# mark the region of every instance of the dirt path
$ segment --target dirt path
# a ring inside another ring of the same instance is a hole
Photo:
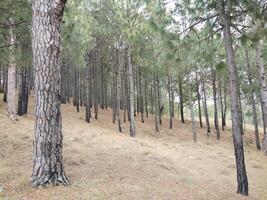
[[[4,188],[0,197],[15,200],[58,200],[79,200],[104,199],[159,200],[163,199],[170,200],[221,200],[234,200],[245,199],[252,200],[256,199],[263,200],[267,199],[267,158],[254,149],[253,137],[252,133],[246,133],[245,145],[246,159],[250,190],[250,197],[243,197],[236,194],[236,178],[231,133],[227,131],[223,133],[221,141],[217,141],[214,134],[207,140],[204,130],[198,129],[198,142],[193,145],[190,122],[183,125],[174,120],[175,130],[167,130],[167,120],[163,120],[164,125],[159,134],[153,131],[153,119],[147,119],[145,124],[141,124],[138,117],[137,129],[138,138],[132,138],[126,136],[128,124],[123,125],[124,134],[117,134],[116,125],[111,122],[111,111],[100,111],[99,120],[88,124],[84,120],[84,110],[81,108],[81,113],[77,113],[72,105],[63,105],[64,156],[66,171],[72,184],[67,187],[50,187],[46,189],[32,189],[30,183],[32,160],[33,117],[32,104],[30,106],[30,114],[26,117],[22,117],[15,124],[6,117],[5,105],[1,102],[0,107],[0,187]]]

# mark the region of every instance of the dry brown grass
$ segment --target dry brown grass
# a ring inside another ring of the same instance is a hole
[[[78,114],[71,105],[63,105],[64,158],[66,171],[72,184],[67,187],[60,186],[43,189],[33,189],[30,184],[30,179],[32,164],[33,112],[33,101],[31,96],[30,111],[27,117],[20,117],[18,122],[14,123],[7,118],[5,105],[1,102],[0,107],[0,186],[5,189],[0,194],[0,199],[19,200],[105,200],[119,199],[158,200],[164,199],[169,200],[221,200],[239,200],[243,199],[250,200],[263,200],[267,199],[266,189],[267,185],[267,161],[262,152],[256,151],[252,132],[247,131],[245,135],[245,150],[246,162],[250,187],[250,197],[243,197],[235,193],[236,189],[236,175],[231,132],[227,131],[223,132],[221,141],[217,141],[214,134],[207,140],[204,129],[198,129],[198,142],[193,144],[190,123],[182,124],[175,119],[173,131],[168,129],[168,120],[164,118],[160,133],[154,131],[153,118],[145,119],[145,124],[140,123],[140,116],[137,116],[137,138],[129,138],[128,133],[128,123],[123,124],[123,133],[118,135],[116,125],[111,122],[111,111],[100,111],[99,120],[94,120],[88,125],[84,120],[84,109]]]

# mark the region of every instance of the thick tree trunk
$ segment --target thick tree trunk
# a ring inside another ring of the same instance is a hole
[[[131,53],[130,46],[128,46],[127,51],[128,62],[127,69],[128,75],[129,93],[129,104],[130,122],[130,135],[131,137],[135,137],[136,135],[136,130],[134,114],[134,82],[133,71],[133,67],[131,61]]]
[[[260,150],[261,149],[259,137],[259,131],[258,126],[257,113],[255,99],[255,91],[254,89],[252,77],[251,70],[250,62],[247,48],[245,46],[245,55],[247,66],[247,71],[248,79],[250,87],[250,96],[252,111],[254,125],[255,131],[255,138],[256,148]]]
[[[33,14],[32,21],[32,40],[33,62],[35,70],[35,118],[35,130],[33,158],[33,170],[32,177],[33,187],[44,186],[51,184],[61,184],[65,185],[69,183],[64,171],[62,151],[63,146],[62,123],[60,108],[60,84],[61,76],[59,63],[60,43],[60,25],[62,18],[66,1],[64,0],[42,0],[38,1],[34,0],[32,3]]]
[[[231,19],[230,17],[231,13],[231,0],[226,0],[226,6],[223,0],[218,0],[219,5],[218,5],[220,17],[221,21],[223,25],[223,32],[225,47],[226,56],[227,60],[229,74],[230,88],[231,108],[232,120],[232,124],[233,140],[235,152],[236,163],[237,177],[237,184],[238,182],[237,193],[244,195],[248,195],[248,183],[246,171],[244,154],[243,145],[242,132],[239,118],[240,116],[238,96],[237,70],[235,63],[234,52],[232,38],[230,29]]]
[[[264,136],[262,142],[262,149],[266,156],[267,154],[267,133],[266,135],[267,129],[266,130],[267,126],[267,87],[265,71],[264,63],[263,59],[262,46],[261,41],[259,41],[257,42],[256,53],[256,59],[259,73],[260,85],[261,102],[262,108],[263,122],[264,126],[263,126],[265,130],[264,131]]]
[[[9,61],[8,73],[7,96],[7,101],[8,115],[11,120],[17,120],[17,116],[16,99],[16,62],[15,58],[16,50],[15,46],[16,42],[16,38],[14,30],[14,22],[13,18],[10,18],[9,20],[11,25],[9,34],[10,34]]]

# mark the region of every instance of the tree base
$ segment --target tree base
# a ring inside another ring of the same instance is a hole
[[[33,188],[44,187],[51,185],[55,186],[62,185],[66,186],[70,184],[70,183],[68,179],[65,174],[60,174],[60,175],[56,173],[46,173],[42,176],[38,177],[32,177],[32,184]]]

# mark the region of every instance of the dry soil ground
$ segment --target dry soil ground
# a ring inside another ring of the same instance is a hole
[[[123,124],[123,134],[117,133],[116,125],[111,122],[111,112],[100,110],[99,119],[88,124],[84,120],[84,109],[78,114],[72,105],[62,105],[64,141],[64,156],[66,172],[72,184],[66,187],[60,186],[43,189],[32,189],[30,182],[32,163],[32,147],[34,118],[33,113],[33,101],[31,96],[30,111],[27,116],[20,117],[18,121],[14,123],[7,118],[6,106],[1,100],[0,107],[0,192],[0,199],[19,200],[86,200],[111,199],[130,200],[235,200],[267,200],[267,158],[260,152],[255,150],[253,139],[253,133],[248,131],[245,134],[245,153],[249,184],[249,197],[243,197],[236,193],[236,173],[231,131],[223,131],[221,140],[217,141],[214,134],[207,140],[204,129],[198,129],[198,140],[195,145],[192,141],[191,126],[188,120],[184,125],[175,119],[173,131],[168,129],[168,120],[164,118],[160,133],[154,132],[153,118],[145,119],[145,124],[139,123],[141,118],[137,117],[137,138],[128,137],[128,124]]]

